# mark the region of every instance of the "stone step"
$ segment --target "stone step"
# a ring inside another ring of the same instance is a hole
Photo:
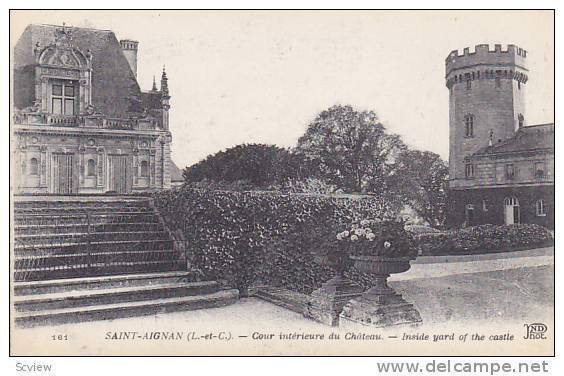
[[[163,231],[163,225],[158,222],[102,223],[94,224],[96,223],[60,224],[56,224],[52,223],[37,224],[17,225],[14,226],[14,232],[16,236],[25,235],[48,234],[64,234],[76,232],[86,233],[87,232],[96,233],[109,232],[132,231]]]
[[[91,253],[101,252],[124,251],[164,250],[173,248],[173,240],[163,239],[156,240],[133,240],[111,241],[95,241],[88,243],[83,241],[72,243],[36,245],[28,244],[15,244],[14,251],[15,258],[22,257],[36,257],[40,255],[70,255],[83,252],[88,249]]]
[[[103,198],[99,197],[79,200],[70,198],[62,200],[63,199],[48,198],[48,197],[33,199],[26,199],[16,196],[14,202],[14,207],[19,208],[51,207],[71,206],[90,207],[102,207],[145,206],[149,206],[152,200],[148,198],[136,199],[120,197],[121,198]]]
[[[155,211],[151,208],[147,207],[136,207],[126,208],[128,207],[114,208],[105,207],[97,208],[88,208],[88,209],[77,207],[63,207],[59,208],[38,208],[14,209],[14,216],[16,221],[29,216],[46,215],[52,216],[73,215],[81,215],[85,216],[86,214],[93,215],[108,214],[113,215],[136,214],[151,213]]]
[[[144,262],[155,261],[174,260],[179,258],[178,252],[171,249],[166,250],[121,251],[111,250],[103,252],[97,252],[89,253],[85,252],[63,255],[40,255],[32,257],[17,257],[14,261],[14,267],[15,271],[32,270],[43,268],[55,268],[61,266],[86,265],[91,264],[110,264],[128,262]]]
[[[83,211],[76,213],[60,213],[56,216],[46,213],[14,213],[14,220],[26,219],[39,221],[50,218],[56,218],[59,220],[69,219],[70,220],[86,220],[86,215]],[[122,217],[131,217],[135,218],[152,217],[156,216],[155,211],[146,210],[141,211],[125,211],[127,212],[120,211],[91,213],[90,218],[93,221],[98,220],[102,221]]]
[[[169,239],[169,234],[161,230],[159,231],[127,231],[105,232],[96,232],[92,233],[82,232],[78,232],[58,234],[21,234],[15,237],[15,243],[16,247],[23,246],[61,244],[84,243],[89,242],[110,241],[133,240],[162,240]]]
[[[66,279],[55,279],[39,281],[21,282],[15,282],[13,286],[14,296],[53,293],[58,293],[70,291],[93,290],[121,287],[150,286],[190,281],[191,277],[191,273],[187,271],[175,271],[171,272],[134,274],[89,277]]]
[[[14,226],[50,225],[48,224],[62,225],[87,224],[89,223],[93,225],[109,223],[129,223],[133,222],[154,223],[159,222],[158,216],[153,212],[146,213],[126,213],[118,215],[112,214],[95,214],[91,215],[89,221],[84,214],[70,215],[61,215],[57,216],[47,215],[31,215],[22,215],[14,217]]]
[[[113,263],[108,265],[106,264],[77,265],[63,266],[55,269],[51,268],[31,268],[23,270],[14,270],[14,281],[33,281],[53,279],[72,278],[114,275],[161,272],[170,271],[179,271],[186,270],[186,263],[182,260],[160,260],[158,261]]]
[[[23,296],[16,296],[13,301],[16,312],[56,310],[67,308],[112,304],[122,302],[127,302],[168,298],[175,297],[190,296],[214,293],[218,291],[218,283],[214,281],[207,282],[180,282],[165,284],[161,284],[150,286],[137,286],[115,287],[103,289],[90,290],[68,291],[56,293],[44,294],[38,294]]]
[[[257,288],[251,295],[261,299],[301,314],[303,314],[307,305],[308,296],[304,294],[300,294],[296,293],[288,294],[288,290],[270,287],[263,288]]]
[[[167,298],[143,301],[124,302],[109,304],[92,306],[76,307],[43,311],[19,313],[15,316],[15,324],[22,327],[30,327],[44,325],[52,325],[81,322],[85,321],[104,320],[128,317],[150,315],[162,313],[219,307],[235,303],[238,298],[238,290],[232,289],[219,291],[213,293],[193,296],[171,297]]]

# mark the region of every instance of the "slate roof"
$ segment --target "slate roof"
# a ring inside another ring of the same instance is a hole
[[[525,151],[544,150],[548,151],[554,149],[555,140],[554,135],[554,123],[543,124],[521,127],[516,133],[514,137],[508,139],[498,143],[496,143],[492,146],[487,146],[474,153],[473,156],[484,156],[496,154],[508,154],[517,153]]]
[[[170,170],[171,178],[171,182],[184,182],[184,179],[182,175],[182,170],[177,166],[175,162],[171,160]]]
[[[129,114],[141,113],[145,103],[155,103],[145,99],[133,72],[121,49],[120,43],[112,31],[72,27],[72,43],[84,53],[90,48],[92,55],[92,103],[98,111],[109,116],[120,117],[125,117]],[[14,49],[14,103],[17,108],[24,108],[32,105],[34,97],[34,67],[35,61],[33,49],[37,41],[44,47],[55,41],[55,30],[62,27],[54,25],[28,25],[18,41]]]

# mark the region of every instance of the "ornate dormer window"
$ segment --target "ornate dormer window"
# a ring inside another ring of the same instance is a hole
[[[53,80],[51,84],[51,113],[55,114],[72,115],[76,114],[76,86],[73,80]]]
[[[63,25],[63,28],[57,28],[54,33],[54,42],[44,47],[37,44],[34,50],[36,57],[36,84],[35,89],[36,101],[40,106],[40,111],[53,114],[70,116],[85,113],[87,108],[91,105],[91,63],[92,55],[89,50],[84,53],[73,44],[72,35],[72,30]]]

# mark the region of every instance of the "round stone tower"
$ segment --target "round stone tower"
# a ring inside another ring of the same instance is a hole
[[[469,48],[464,48],[462,55],[456,49],[450,53],[446,59],[446,85],[449,90],[449,160],[450,188],[456,188],[461,180],[472,176],[474,172],[466,169],[465,158],[480,149],[512,137],[518,128],[525,125],[524,88],[527,81],[526,51],[514,45],[508,45],[506,50],[502,50],[502,46],[496,44],[494,50],[490,50],[487,44],[476,45],[472,53]]]

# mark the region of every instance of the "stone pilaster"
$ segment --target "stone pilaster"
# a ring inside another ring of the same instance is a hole
[[[41,146],[40,147],[40,166],[39,170],[40,178],[40,187],[45,188],[47,187],[47,146],[43,145]]]
[[[100,147],[100,148],[97,149],[97,154],[98,158],[97,159],[97,187],[101,189],[103,189],[105,183],[104,172],[105,168],[104,167],[104,149]]]
[[[150,151],[149,163],[150,179],[150,187],[153,188],[155,187],[156,171],[155,172],[156,162],[156,152],[153,148]]]

